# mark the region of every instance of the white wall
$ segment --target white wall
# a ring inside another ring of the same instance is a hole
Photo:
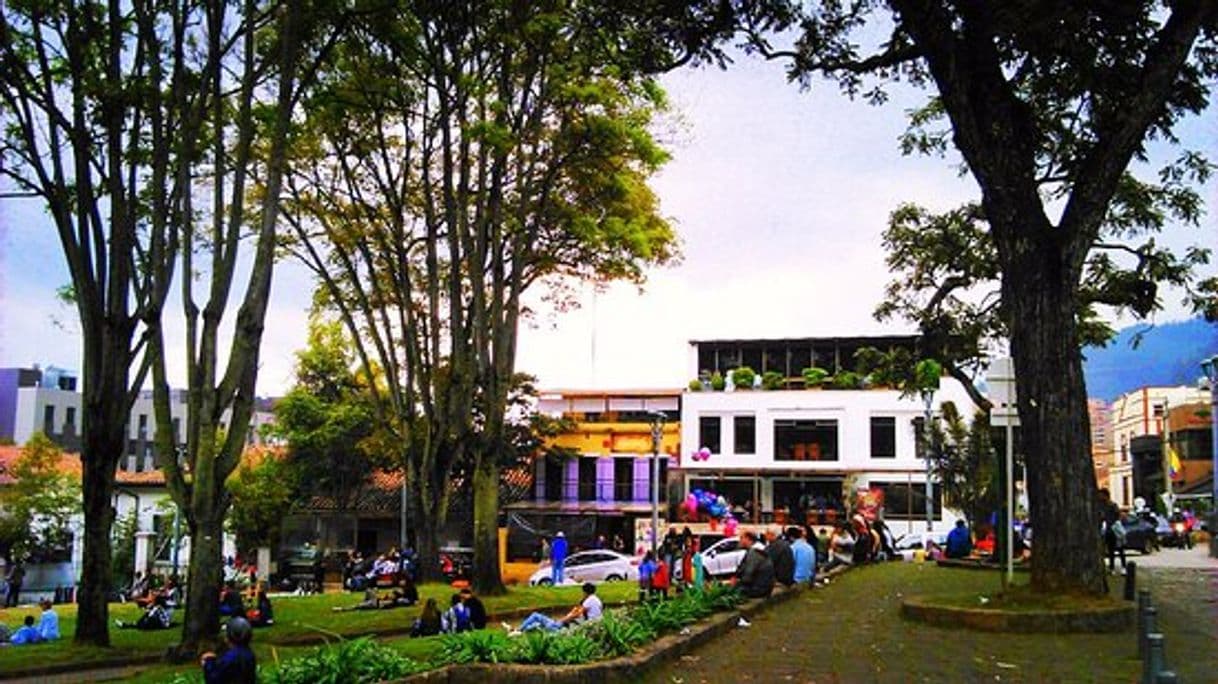
[[[16,413],[14,425],[14,443],[25,444],[35,432],[43,430],[43,421],[45,406],[55,406],[53,434],[63,433],[67,417],[67,407],[75,408],[74,426],[76,434],[80,435],[81,421],[81,395],[77,392],[41,387],[24,387],[18,389]]]

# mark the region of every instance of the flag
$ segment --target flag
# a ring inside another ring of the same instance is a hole
[[[1182,471],[1182,466],[1178,454],[1173,447],[1169,444],[1167,448],[1169,463],[1170,478],[1174,479],[1178,478]]]

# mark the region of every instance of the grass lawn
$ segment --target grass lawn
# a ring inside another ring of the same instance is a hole
[[[333,612],[332,607],[355,605],[363,594],[342,592],[315,596],[274,598],[275,626],[255,631],[255,641],[265,662],[273,662],[270,646],[307,635],[348,636],[407,628],[418,615],[419,608],[367,611]],[[180,628],[154,632],[111,628],[112,647],[108,649],[75,646],[71,641],[76,619],[76,605],[57,606],[64,640],[28,647],[9,647],[0,652],[0,678],[12,672],[53,663],[73,663],[85,668],[103,661],[124,657],[158,655],[180,638]],[[555,609],[568,607],[578,602],[582,593],[578,586],[546,587],[512,586],[506,595],[483,598],[489,615],[524,608]],[[598,591],[606,603],[617,603],[635,599],[638,587],[632,582],[602,584]],[[434,597],[445,609],[454,590],[445,584],[428,584],[419,586],[421,600]],[[0,610],[0,621],[11,626],[20,624],[25,615],[39,613],[36,607]],[[134,621],[141,612],[132,604],[111,604],[111,618]],[[429,649],[428,640],[408,640],[410,651]],[[278,648],[280,658],[291,652],[300,652],[298,648]],[[181,612],[175,614],[175,621],[181,623]]]

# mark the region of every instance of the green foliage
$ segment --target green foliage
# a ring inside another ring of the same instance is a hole
[[[832,387],[835,389],[843,390],[862,389],[865,377],[854,371],[841,371],[832,377]]]
[[[690,380],[687,386],[690,391],[702,391],[702,383],[700,379],[696,378]]]
[[[818,387],[830,380],[830,373],[825,369],[818,367],[810,367],[802,369],[801,374],[803,376],[806,387]]]
[[[507,637],[505,633],[495,630],[476,630],[457,634],[445,635],[441,640],[440,657],[443,662],[460,664],[467,663],[499,663],[514,662],[517,656],[517,647],[515,642]],[[542,646],[537,646],[538,650],[547,652]]]
[[[405,657],[392,648],[378,643],[370,638],[361,638],[315,649],[312,653],[285,661],[277,666],[269,668],[264,665],[259,671],[259,680],[265,684],[368,684],[401,678],[427,669],[426,665]]]
[[[723,391],[726,387],[726,380],[722,374],[718,371],[715,371],[711,376],[710,381],[711,387],[713,391]]]
[[[939,386],[942,374],[942,367],[940,363],[933,359],[924,359],[915,364],[915,377],[918,390],[936,390]]]
[[[243,552],[248,552],[262,546],[277,548],[280,528],[283,518],[290,510],[295,499],[298,485],[296,469],[292,468],[288,460],[268,451],[242,463],[230,478],[227,484],[234,501],[227,518],[228,529],[236,535],[238,548]]]
[[[779,372],[770,370],[762,374],[762,388],[766,390],[778,390],[783,388],[785,380],[785,376]]]
[[[929,449],[932,470],[935,477],[941,484],[945,501],[961,510],[968,519],[974,523],[988,519],[989,513],[1000,508],[1002,494],[999,490],[997,480],[998,463],[991,437],[988,414],[978,411],[967,425],[953,402],[944,402],[941,407],[941,415],[932,422],[928,435],[921,432],[916,436],[923,449]]]
[[[111,531],[112,549],[111,569],[112,585],[116,588],[129,587],[133,579],[136,541],[136,533],[138,529],[138,518],[135,511],[130,512],[116,519]]]
[[[753,389],[756,373],[752,368],[746,366],[742,366],[731,371],[730,375],[732,383],[736,389]]]
[[[10,560],[23,559],[46,550],[64,548],[71,541],[70,518],[81,511],[81,489],[75,478],[61,471],[60,466],[63,456],[61,449],[41,432],[36,432],[21,449],[21,453],[6,474],[15,480],[10,484],[0,488],[0,554]]]
[[[640,647],[653,641],[657,635],[656,631],[644,622],[634,619],[629,615],[624,616],[616,611],[605,611],[601,621],[589,628],[589,633],[599,641],[608,656],[613,657],[627,655]]]

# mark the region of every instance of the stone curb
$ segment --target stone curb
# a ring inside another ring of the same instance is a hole
[[[940,559],[935,562],[940,567],[973,570],[990,570],[1005,571],[1006,567],[1005,564],[992,563],[983,561],[977,561],[958,559]],[[1013,567],[1014,571],[1018,573],[1025,573],[1030,572],[1031,568],[1029,564],[1025,563],[1016,563]]]
[[[979,631],[1025,633],[1117,633],[1129,630],[1133,625],[1135,609],[1132,604],[1085,610],[1002,611],[993,609],[952,607],[932,603],[931,599],[909,598],[901,602],[901,614],[903,618],[942,627],[975,629]]]
[[[445,666],[393,681],[393,684],[459,684],[492,682],[496,684],[606,684],[624,681],[635,681],[653,667],[685,654],[706,643],[735,629],[738,618],[753,616],[770,607],[785,603],[808,589],[801,586],[787,589],[779,588],[771,597],[745,601],[735,610],[711,616],[704,621],[690,626],[688,634],[669,634],[631,655],[579,665],[534,665],[481,663]],[[817,576],[823,578],[833,578],[849,570],[849,566],[843,566]]]

